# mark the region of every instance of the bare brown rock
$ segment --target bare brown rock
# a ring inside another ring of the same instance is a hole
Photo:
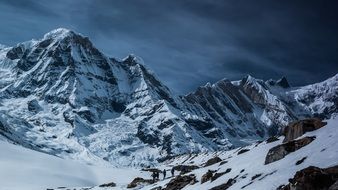
[[[222,161],[222,159],[217,156],[215,157],[214,157],[210,159],[205,163],[205,167],[218,163]]]
[[[145,179],[138,177],[137,177],[129,184],[128,184],[127,188],[133,188],[138,186],[138,185],[143,183],[148,184],[152,184],[153,182],[153,180],[151,179]]]
[[[99,187],[114,187],[117,185],[113,182],[109,183],[99,185]]]
[[[227,168],[225,172],[216,173],[211,177],[211,181],[213,181],[225,174],[229,173],[231,170],[231,168],[228,168],[228,170]]]
[[[297,172],[293,178],[288,180],[290,183],[286,185],[280,186],[278,190],[323,190],[334,189],[336,184],[337,184],[338,178],[338,165],[333,167],[322,169],[317,167],[311,166],[301,170]]]
[[[178,166],[174,166],[174,170],[176,171],[180,171],[180,174],[185,174],[191,172],[191,171],[199,168],[198,166],[194,165],[176,165]]]
[[[170,180],[170,181],[167,185],[163,190],[178,190],[182,189],[189,184],[192,185],[196,183],[197,182],[196,177],[194,174],[189,174],[191,175],[186,175],[182,176],[180,175],[175,177],[174,179]]]
[[[206,182],[210,180],[212,180],[210,179],[214,176],[213,175],[214,172],[210,170],[208,170],[201,178],[201,184]]]
[[[235,183],[236,183],[236,180],[231,178],[227,181],[227,182],[218,186],[214,187],[208,190],[225,190],[227,189]]]
[[[274,147],[270,149],[267,155],[265,160],[265,164],[268,164],[274,162],[283,158],[290,153],[295,151],[307,145],[312,142],[315,138],[316,137],[305,137],[303,138],[298,140],[294,140]]]
[[[313,131],[318,129],[326,125],[327,124],[326,122],[322,122],[322,120],[318,118],[309,118],[311,119],[306,119],[291,123],[286,127],[285,128],[283,133],[285,136],[285,140],[284,138],[283,142],[288,142],[297,138],[301,136],[307,132]]]

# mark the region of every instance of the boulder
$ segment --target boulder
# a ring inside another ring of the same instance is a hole
[[[322,122],[322,120],[318,118],[309,118],[311,119],[306,119],[291,123],[284,129],[283,134],[285,137],[284,141],[282,142],[288,142],[297,138],[301,136],[307,132],[313,131],[318,129],[326,125],[327,124],[326,122]]]
[[[27,107],[29,111],[36,113],[42,110],[41,105],[40,107],[39,102],[35,99],[31,100],[27,102]]]
[[[265,160],[265,164],[268,164],[274,162],[283,158],[290,153],[295,151],[307,145],[312,142],[315,138],[314,136],[312,137],[305,137],[301,139],[297,140],[295,140],[285,143],[279,145],[274,147],[269,150]]]
[[[180,174],[185,174],[191,172],[191,171],[199,168],[198,166],[194,165],[176,165],[178,166],[174,166],[174,170],[179,171],[180,171]]]
[[[231,168],[227,168],[225,172],[216,173],[211,177],[211,181],[213,181],[220,177],[221,176],[230,172],[231,170]]]
[[[236,183],[236,180],[231,178],[227,181],[227,182],[218,186],[216,186],[208,190],[225,190],[227,189],[235,183]]]
[[[222,161],[222,159],[217,156],[215,157],[214,157],[210,159],[205,163],[204,167],[205,167],[218,163]]]
[[[113,182],[109,183],[99,185],[99,187],[116,187],[116,184]]]
[[[299,165],[303,163],[306,159],[307,157],[306,156],[296,162],[295,165]]]
[[[250,149],[242,149],[236,154],[238,155],[242,154],[246,152],[250,151]]]
[[[310,190],[321,190],[334,189],[337,184],[338,178],[338,165],[333,167],[322,169],[314,166],[310,166],[297,172],[296,173],[292,179],[289,179],[289,184],[282,186],[279,187],[279,190],[305,190],[303,189]]]
[[[136,187],[140,184],[152,184],[153,182],[153,180],[151,179],[145,179],[138,177],[137,177],[129,184],[128,184],[127,188],[132,188]]]
[[[166,187],[162,190],[178,190],[182,189],[189,184],[192,185],[196,183],[197,182],[196,177],[194,174],[189,174],[191,175],[186,175],[182,176],[180,175],[175,177],[174,179],[170,180]]]
[[[213,176],[213,174],[214,172],[210,170],[208,170],[201,178],[201,184],[206,182],[210,180]]]

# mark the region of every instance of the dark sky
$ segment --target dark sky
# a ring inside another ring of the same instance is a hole
[[[132,53],[142,57],[146,65],[156,73],[158,77],[176,93],[186,93],[209,81],[214,82],[223,78],[234,80],[239,79],[248,74],[261,79],[278,78],[285,75],[289,80],[291,85],[295,86],[318,82],[332,76],[338,72],[338,1],[332,0],[301,1],[293,0],[269,0],[263,1],[237,0],[95,0],[0,0],[0,44],[11,45],[34,38],[40,38],[45,33],[53,29],[61,27],[72,29],[89,37],[96,46],[105,53],[113,57],[123,58]]]

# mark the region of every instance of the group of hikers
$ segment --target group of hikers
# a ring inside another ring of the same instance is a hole
[[[163,175],[163,181],[166,177],[166,169],[162,170],[164,171],[157,170],[153,171],[152,175],[151,175],[153,179],[154,184],[156,180],[159,180],[159,173],[161,172]],[[173,177],[175,172],[175,168],[173,167],[171,170],[172,177]]]

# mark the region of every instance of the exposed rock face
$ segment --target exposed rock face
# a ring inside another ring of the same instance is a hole
[[[145,179],[138,177],[136,178],[129,184],[128,184],[127,188],[134,188],[141,184],[149,184],[153,183],[153,180],[149,179]]]
[[[191,171],[199,168],[198,166],[194,165],[176,165],[178,166],[174,166],[174,170],[179,171],[180,171],[180,174],[183,174],[191,172]]]
[[[281,190],[323,190],[334,189],[337,187],[338,177],[338,166],[322,169],[317,167],[311,166],[297,172],[293,178],[288,180],[291,182],[287,185],[279,188]]]
[[[210,179],[214,176],[213,175],[214,172],[210,170],[208,170],[201,178],[201,183],[204,183],[210,180],[212,180]]]
[[[281,159],[283,158],[290,153],[295,151],[303,147],[312,142],[315,138],[316,137],[305,137],[303,138],[298,140],[294,140],[280,145],[274,147],[270,149],[267,155],[265,160],[265,164],[268,164]]]
[[[37,100],[34,99],[34,100],[29,101],[28,104],[28,110],[32,112],[37,112],[42,110],[42,109]]]
[[[309,118],[311,119],[306,119],[291,123],[284,129],[284,134],[285,138],[283,142],[287,142],[295,139],[301,136],[307,132],[313,131],[318,129],[326,125],[326,122],[322,122],[322,120],[318,118]]]
[[[225,190],[227,189],[235,183],[236,183],[236,180],[231,178],[227,181],[227,182],[218,186],[214,187],[208,190]]]
[[[240,152],[239,150],[237,154],[239,155],[244,153],[250,151],[250,149],[241,149]]]
[[[225,172],[216,173],[211,177],[211,181],[213,181],[225,174],[229,173],[229,171],[230,173],[232,169],[231,168],[227,168]]]
[[[99,187],[116,187],[116,184],[113,182],[109,183],[107,183],[105,184],[99,185]]]
[[[218,163],[222,161],[222,159],[217,156],[215,157],[210,159],[205,163],[205,167]]]
[[[284,88],[289,88],[290,86],[286,78],[287,77],[282,77],[282,78],[276,81],[276,84]]]
[[[182,189],[189,184],[191,185],[196,183],[197,182],[196,177],[194,174],[189,174],[191,175],[186,175],[182,176],[180,175],[171,180],[170,181],[164,189],[165,190],[178,190]]]

